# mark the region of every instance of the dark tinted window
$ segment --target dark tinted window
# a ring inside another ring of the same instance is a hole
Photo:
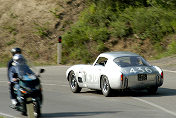
[[[97,60],[96,65],[100,65],[105,66],[107,62],[108,59],[104,57],[101,57]]]

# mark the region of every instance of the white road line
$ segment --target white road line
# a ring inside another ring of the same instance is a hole
[[[163,111],[168,113],[169,114],[174,115],[172,116],[176,116],[176,113],[165,108],[161,106],[160,106],[148,101],[135,97],[130,97],[136,100],[138,100],[145,103],[150,105]]]
[[[57,84],[52,84],[40,83],[43,85],[54,86]]]
[[[176,73],[176,71],[166,70],[163,71],[169,72]]]
[[[14,118],[20,118],[18,117],[17,117],[3,113],[0,112],[0,115],[7,117]]]
[[[59,86],[70,87],[67,85],[61,85]]]
[[[42,83],[42,85],[51,86],[61,86],[68,87],[68,85],[64,84],[58,84],[60,85],[54,84],[50,84]]]

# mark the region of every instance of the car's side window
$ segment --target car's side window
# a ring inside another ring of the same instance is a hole
[[[104,57],[99,57],[99,58],[96,63],[95,65],[100,65],[105,66],[107,62],[108,59]]]

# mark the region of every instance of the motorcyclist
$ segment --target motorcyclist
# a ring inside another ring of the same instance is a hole
[[[16,95],[14,93],[14,88],[13,90],[14,84],[14,82],[11,82],[10,79],[9,74],[9,70],[13,65],[12,66],[13,60],[13,58],[9,60],[11,61],[8,62],[7,68],[8,68],[7,72],[9,87],[10,96],[12,103],[12,104],[16,104],[16,100],[14,99],[16,99]],[[14,56],[16,54],[21,54],[22,52],[23,51],[19,48],[14,48],[12,49],[11,50],[12,56]]]
[[[14,48],[12,49],[11,50],[12,56],[14,56],[16,54],[21,54],[22,52],[23,51],[19,48]],[[13,57],[11,60],[10,58],[10,62],[9,60],[7,67],[8,67],[8,71],[9,69],[12,65],[13,61]]]
[[[9,69],[9,73],[8,77],[9,75],[9,80],[12,85],[13,85],[13,88],[11,88],[11,93],[12,91],[12,90],[14,87],[15,86],[16,86],[15,88],[17,89],[17,98],[20,103],[20,93],[18,84],[18,80],[17,77],[19,72],[18,71],[17,66],[26,64],[26,61],[22,54],[16,54],[13,56],[13,60],[12,65]],[[11,98],[12,105],[15,106],[17,105],[16,96],[12,96],[16,98]],[[28,70],[29,74],[33,74],[33,73],[30,69],[29,72]],[[12,93],[13,95],[15,94],[13,93]]]

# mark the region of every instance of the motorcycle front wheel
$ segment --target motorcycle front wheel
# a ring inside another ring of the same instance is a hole
[[[23,103],[21,103],[22,110],[21,114],[25,116],[27,116],[27,110],[26,105],[23,101]]]
[[[35,118],[39,118],[41,115],[40,105],[39,102],[35,101],[34,103],[33,101],[34,109],[34,114]]]

